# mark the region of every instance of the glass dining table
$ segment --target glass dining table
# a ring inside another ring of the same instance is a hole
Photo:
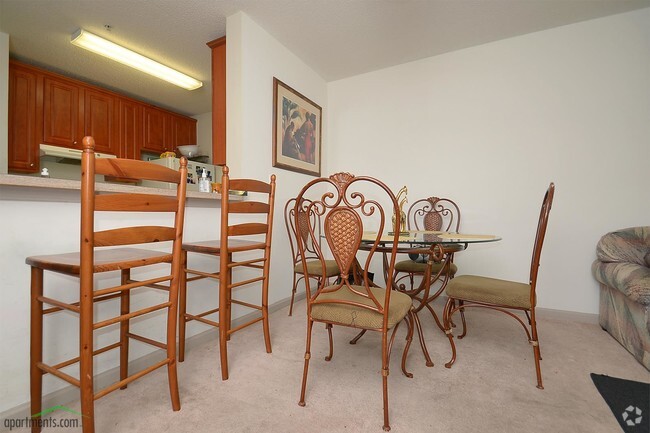
[[[412,280],[409,287],[388,275],[389,261],[388,253],[391,252],[394,233],[390,232],[381,237],[375,251],[382,253],[384,281],[392,281],[392,289],[400,291],[410,296],[413,300],[416,315],[425,308],[430,312],[439,328],[445,333],[445,329],[431,303],[443,293],[448,282],[454,275],[450,271],[455,253],[465,250],[472,244],[486,243],[500,241],[500,237],[494,235],[458,233],[435,231],[406,231],[399,233],[397,253],[405,253],[416,263],[429,264],[423,267],[424,273],[419,284],[415,286]],[[367,231],[363,233],[360,250],[368,251],[372,249],[378,232]],[[418,337],[424,354],[427,366],[433,366],[424,339],[419,321],[416,323]],[[364,334],[362,332],[349,343],[354,344]],[[433,291],[432,286],[438,282],[441,284]]]

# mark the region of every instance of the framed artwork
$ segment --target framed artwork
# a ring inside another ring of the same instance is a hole
[[[273,132],[273,166],[294,171],[316,176],[320,176],[321,168],[321,146],[322,108],[306,97],[274,77],[273,83],[274,89]]]

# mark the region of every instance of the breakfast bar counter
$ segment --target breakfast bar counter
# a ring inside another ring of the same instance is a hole
[[[0,174],[0,199],[7,200],[52,201],[70,202],[79,201],[80,195],[80,181],[76,180],[46,178],[31,176],[7,174]],[[97,182],[97,191],[111,193],[136,192],[170,196],[175,195],[175,190],[147,187],[111,182]],[[186,191],[187,206],[213,207],[221,203],[221,194],[192,191]],[[246,199],[240,194],[231,194],[231,200]]]

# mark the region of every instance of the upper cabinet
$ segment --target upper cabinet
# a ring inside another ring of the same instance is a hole
[[[172,116],[172,130],[174,149],[179,146],[190,144],[196,144],[197,140],[197,123],[196,119],[178,116]]]
[[[8,166],[10,171],[21,172],[39,172],[39,143],[75,148],[81,148],[82,137],[92,135],[95,140],[95,151],[114,154],[120,157],[139,159],[142,151],[156,153],[175,150],[177,146],[184,144],[196,144],[196,120],[93,86],[11,60],[9,71],[9,131]]]
[[[12,65],[9,71],[8,130],[8,151],[9,169],[18,172],[39,172],[39,151],[37,135],[36,115],[37,109],[37,75],[33,70]]]
[[[117,97],[108,93],[86,88],[84,92],[84,129],[83,136],[91,135],[95,140],[95,151],[115,154],[119,154],[119,131],[118,124],[119,118]]]
[[[153,107],[144,107],[144,137],[141,150],[145,151],[161,153],[172,149],[171,124],[171,117],[169,113],[160,109]]]
[[[46,75],[43,79],[43,102],[44,108],[42,142],[48,144],[69,147],[80,147],[83,136],[83,119],[80,119],[80,106],[82,102],[79,94],[84,92],[78,85],[73,82],[53,76]]]
[[[143,105],[125,98],[120,98],[118,104],[119,144],[120,148],[118,155],[125,158],[138,159],[140,156],[140,146],[142,142],[143,130]]]
[[[212,67],[212,90],[213,94],[212,103],[212,142],[213,164],[218,165],[226,165],[226,37],[223,37],[207,43],[211,49]]]
[[[196,144],[196,131],[197,123],[196,119],[172,113],[155,107],[149,106],[144,108],[144,137],[142,144],[141,151],[156,152],[175,151],[178,146],[188,144]]]

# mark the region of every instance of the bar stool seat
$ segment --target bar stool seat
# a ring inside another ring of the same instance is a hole
[[[171,263],[174,255],[157,251],[134,248],[116,248],[116,249],[96,251],[94,254],[94,260],[93,273],[98,273],[118,270],[123,269],[128,269],[160,263]],[[78,275],[80,271],[81,260],[79,251],[70,253],[36,256],[31,256],[26,259],[26,264],[45,270],[60,272]]]

